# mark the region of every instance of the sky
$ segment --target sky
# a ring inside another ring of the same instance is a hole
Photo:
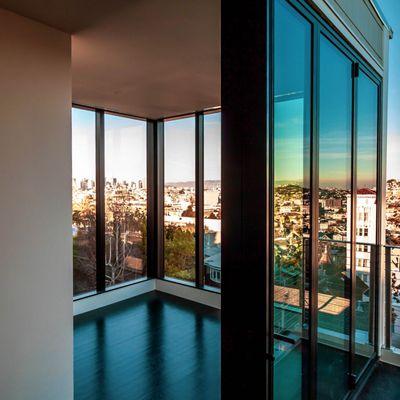
[[[145,121],[105,114],[105,175],[106,179],[118,178],[118,180],[135,181],[141,180],[146,182],[146,125]],[[165,183],[195,181],[195,121],[193,117],[166,121],[165,126]],[[95,112],[73,108],[72,113],[72,175],[79,181],[85,178],[95,180]],[[220,127],[221,122],[220,113],[205,114],[204,132],[205,142],[204,176],[206,180],[220,180],[221,160]]]
[[[380,7],[389,24],[394,32],[394,37],[389,43],[389,77],[388,110],[388,147],[387,174],[388,178],[395,178],[400,179],[400,102],[400,0],[375,0]]]

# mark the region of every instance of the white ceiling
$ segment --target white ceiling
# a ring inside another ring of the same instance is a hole
[[[94,106],[120,112],[144,117],[157,118],[176,115],[220,105],[220,0],[41,0],[0,0],[0,6],[72,34],[72,55],[73,101],[78,104]]]

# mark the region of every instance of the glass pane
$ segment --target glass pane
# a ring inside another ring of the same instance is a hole
[[[72,108],[72,115],[72,206],[73,260],[73,296],[96,290],[96,187],[95,183],[96,173],[96,166],[95,153],[96,145],[95,112]]]
[[[391,327],[390,325],[391,333],[391,341],[390,346],[398,351],[400,350],[400,247],[396,246],[397,247],[387,247],[385,250],[385,261],[388,268],[388,273],[390,274],[391,288]]]
[[[209,287],[220,289],[221,281],[221,113],[214,113],[204,115],[204,269],[204,284]]]
[[[138,279],[146,276],[146,213],[147,205],[146,176],[146,122],[107,114],[105,118],[105,252],[106,274],[106,286],[111,286]]]
[[[358,375],[365,364],[374,352],[374,280],[376,247],[368,244],[376,244],[376,234],[377,230],[376,223],[376,214],[377,155],[378,97],[378,87],[361,71],[358,80],[357,120],[357,173],[356,222],[356,295],[355,348],[356,357],[354,373]]]
[[[319,130],[319,205],[319,237],[318,302],[318,398],[335,400],[343,397],[348,389],[349,319],[350,313],[350,246],[347,241],[350,234],[351,210],[351,139],[352,109],[352,63],[336,48],[325,37],[321,37],[320,46]]]
[[[302,397],[302,379],[307,379],[306,353],[308,337],[308,311],[307,280],[309,276],[306,272],[308,265],[310,221],[310,181],[309,177],[310,165],[310,135],[311,25],[288,5],[281,1],[277,1],[275,9],[274,122],[274,301],[274,399],[298,399]]]
[[[164,133],[165,158],[164,173],[164,246],[165,278],[189,282],[195,282],[195,117],[166,121]]]

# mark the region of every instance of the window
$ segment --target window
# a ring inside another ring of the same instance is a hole
[[[146,121],[106,114],[105,119],[105,248],[106,286],[111,286],[141,278],[146,277],[146,214],[147,210],[146,151]]]
[[[326,229],[320,229],[320,259],[318,273],[318,303],[325,304],[328,298],[332,298],[328,306],[318,308],[318,336],[319,348],[323,355],[318,358],[318,398],[335,400],[344,397],[348,389],[348,375],[349,329],[350,297],[346,287],[346,282],[350,269],[350,246],[345,242],[350,240],[351,206],[351,158],[352,126],[352,62],[325,37],[321,35],[320,42],[319,130],[319,197],[325,199],[336,199],[340,201],[339,212],[342,218],[335,220],[328,209],[320,208],[320,219],[327,219],[331,222]],[[340,347],[341,352],[330,352],[330,346]],[[343,239],[339,239],[339,231]]]
[[[204,114],[204,264],[205,268],[204,285],[213,287],[220,288],[221,250],[221,113]],[[216,273],[211,278],[207,275],[207,267],[210,267]]]
[[[73,108],[72,113],[72,222],[73,246],[73,292],[74,296],[96,290],[96,170],[96,145],[95,112]]]
[[[376,240],[377,224],[376,226],[377,206],[377,159],[378,145],[377,141],[378,135],[378,86],[361,70],[357,82],[357,92],[358,90],[356,117],[357,125],[357,186],[356,205],[364,207],[364,217],[361,221],[364,225],[364,236],[357,239],[362,243],[369,243],[363,245],[365,257],[363,261],[363,272],[362,277],[356,267],[356,274],[361,277],[356,282],[356,291],[363,294],[356,312],[355,325],[356,330],[355,339],[355,350],[356,354],[355,373],[359,373],[374,353],[375,333],[374,329],[375,321],[374,288],[370,286],[375,284],[375,262],[374,257]]]
[[[302,397],[302,377],[306,379],[303,369],[308,357],[302,357],[306,352],[308,336],[308,306],[305,295],[307,261],[309,248],[310,218],[310,144],[311,53],[311,25],[290,6],[284,1],[275,1],[275,19],[274,110],[274,327],[274,399],[295,399]],[[289,386],[287,383],[288,373],[291,378]]]
[[[195,206],[195,117],[190,117],[174,120],[167,120],[164,125],[164,271],[166,279],[172,279],[191,283],[195,282]]]
[[[291,399],[311,396],[320,399],[333,400],[345,398],[351,388],[349,376],[359,378],[367,362],[375,356],[376,338],[376,286],[374,268],[376,261],[376,209],[380,206],[377,191],[379,81],[347,44],[327,26],[301,5],[291,1],[275,0],[274,15],[273,120],[272,158],[274,165],[273,228],[274,276],[273,283],[274,307],[268,332],[273,331],[273,390],[275,399]],[[309,288],[317,291],[316,296],[310,296]],[[315,95],[311,96],[310,87],[315,88]]]

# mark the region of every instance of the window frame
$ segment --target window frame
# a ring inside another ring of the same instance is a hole
[[[352,172],[351,194],[352,198],[352,210],[355,210],[357,181],[356,170],[353,166],[357,159],[357,150],[355,145],[356,129],[355,123],[357,107],[357,85],[359,73],[363,72],[369,79],[377,85],[378,91],[377,106],[378,110],[377,127],[377,188],[376,243],[370,247],[379,249],[382,244],[381,232],[382,228],[382,180],[384,168],[382,158],[383,137],[382,132],[382,78],[368,62],[330,22],[311,4],[305,0],[282,0],[296,11],[303,18],[311,23],[312,27],[311,49],[313,62],[311,66],[312,78],[311,141],[311,243],[318,243],[318,215],[319,211],[318,198],[319,183],[318,164],[318,137],[319,133],[318,124],[319,60],[319,39],[321,34],[353,63],[352,128],[352,150],[351,154]],[[355,337],[356,283],[355,257],[356,251],[356,215],[353,211],[351,235],[351,283],[352,287],[351,306],[350,338],[351,346],[349,365],[349,392],[354,389],[365,373],[374,363],[377,357],[380,340],[379,333],[380,309],[377,305],[380,294],[380,288],[377,284],[374,296],[375,303],[374,354],[358,374],[354,374]],[[310,373],[305,384],[308,388],[310,397],[315,398],[317,394],[316,379],[317,352],[318,300],[318,272],[315,268],[318,263],[318,245],[311,245],[311,262],[312,268],[310,280]],[[381,259],[379,251],[374,251],[373,257],[375,264],[374,277],[376,282],[380,282]],[[273,305],[273,291],[270,286],[273,281],[273,265],[270,260],[267,284],[269,288],[269,301]],[[269,335],[269,339],[267,359],[269,360],[269,370],[273,371],[273,335]],[[274,76],[273,72],[268,75],[269,97],[273,99],[273,82]],[[273,332],[273,321],[271,309],[269,308],[267,332]],[[272,399],[273,393],[273,372],[269,374],[268,390]],[[270,26],[274,26],[273,16],[275,0],[270,2]],[[273,163],[269,161],[269,181],[273,182]],[[270,46],[274,39],[274,29],[270,28]],[[269,143],[273,144],[273,129],[269,131]],[[267,112],[274,118],[272,101]],[[273,222],[274,210],[269,209],[269,220]],[[270,240],[269,251],[273,255],[273,244]],[[273,227],[268,234],[273,238]]]
[[[211,292],[220,292],[220,289],[206,287],[203,283],[205,274],[203,242],[204,226],[204,197],[203,193],[204,183],[204,114],[221,113],[221,107],[214,107],[200,111],[155,120],[80,104],[73,102],[71,108],[95,112],[96,147],[95,151],[96,175],[96,289],[73,296],[73,301],[84,299],[152,279],[172,281],[164,277],[164,256],[163,252],[164,222],[163,218],[164,208],[164,130],[165,122],[188,117],[195,116],[195,169],[196,217],[195,274],[196,278],[194,283],[173,281],[175,283]],[[105,265],[105,114],[137,120],[145,121],[147,134],[146,142],[147,200],[147,247],[146,252],[147,273],[145,277],[111,286],[106,288]]]

